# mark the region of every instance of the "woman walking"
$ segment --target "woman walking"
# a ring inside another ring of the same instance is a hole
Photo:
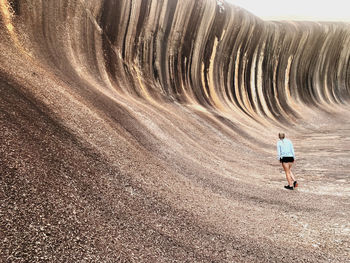
[[[288,185],[284,186],[286,189],[290,190],[294,190],[294,188],[298,186],[298,184],[291,170],[292,164],[293,164],[295,159],[295,155],[293,146],[292,142],[288,139],[285,138],[285,134],[283,133],[279,133],[279,139],[281,139],[277,142],[277,146],[278,158],[281,163],[284,170],[286,174],[286,178],[288,183]]]

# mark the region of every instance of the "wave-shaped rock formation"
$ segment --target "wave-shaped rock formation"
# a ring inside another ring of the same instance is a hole
[[[246,11],[219,0],[11,0],[0,0],[1,16],[0,31],[0,226],[0,261],[5,262],[346,262],[350,257],[349,149],[350,47],[350,29],[347,23],[297,22],[265,22]],[[295,171],[301,187],[295,191],[284,190],[284,174],[276,157],[275,146],[278,131],[285,131],[294,143],[297,155]]]

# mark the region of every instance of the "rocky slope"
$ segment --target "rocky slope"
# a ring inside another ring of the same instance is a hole
[[[349,122],[350,74],[350,24],[313,22],[266,22],[239,8],[218,0],[24,0],[0,1],[1,18],[0,28],[0,261],[5,262],[346,262],[350,257],[350,194],[349,179],[350,155]],[[275,145],[279,131],[285,131],[294,143],[297,155],[294,171],[300,183],[298,190],[291,192],[283,189],[285,178],[276,157]]]

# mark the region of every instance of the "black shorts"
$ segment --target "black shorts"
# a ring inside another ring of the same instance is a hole
[[[280,160],[281,163],[287,163],[294,162],[294,157],[282,157]]]

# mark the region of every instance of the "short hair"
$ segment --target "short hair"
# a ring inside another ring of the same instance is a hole
[[[283,133],[279,133],[279,137],[280,139],[284,139],[285,138],[285,134]]]

